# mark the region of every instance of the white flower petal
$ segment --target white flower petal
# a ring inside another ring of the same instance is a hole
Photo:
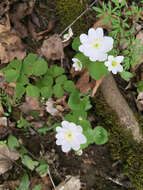
[[[72,147],[68,144],[64,144],[66,145],[62,145],[62,151],[65,152],[69,152],[71,148]]]
[[[78,151],[80,148],[80,144],[73,144],[72,146],[73,150]]]
[[[73,32],[71,28],[69,28],[68,32],[71,38],[73,36]]]
[[[98,38],[103,38],[103,29],[101,28],[97,28],[96,30],[93,28],[91,28],[90,30],[89,28],[88,35],[89,40],[92,40]]]
[[[77,131],[80,133],[82,133],[83,130],[81,126],[79,125],[75,126],[77,127]]]
[[[81,34],[80,37],[80,42],[83,43],[87,43],[88,41],[88,36],[85,34]]]
[[[62,132],[64,130],[60,127],[56,127],[56,131],[58,132]]]
[[[113,48],[113,43],[114,41],[112,37],[106,37],[105,35],[103,42],[103,51],[108,52]]]
[[[87,141],[86,137],[82,134],[78,135],[78,138],[81,144],[85,144]]]
[[[114,57],[111,55],[108,56],[108,61],[113,61]]]
[[[68,121],[62,121],[61,125],[64,127],[62,128],[67,127],[68,127],[69,123]]]
[[[118,67],[118,71],[121,72],[123,71],[123,69],[122,65],[119,64]]]
[[[116,57],[115,58],[115,62],[116,60],[119,64],[120,63],[124,60],[124,56],[118,56]]]
[[[112,72],[113,74],[117,74],[117,69],[116,68],[112,68]]]

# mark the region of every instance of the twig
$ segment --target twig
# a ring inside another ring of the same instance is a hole
[[[55,190],[56,188],[56,187],[54,183],[49,169],[48,170],[48,174],[52,184],[54,188]]]
[[[68,26],[59,34],[60,38],[71,26],[75,23],[76,23],[76,21],[86,13],[89,9],[90,8],[99,0],[96,0],[88,6],[75,20]]]

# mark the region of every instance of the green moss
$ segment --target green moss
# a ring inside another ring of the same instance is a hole
[[[112,159],[115,161],[120,161],[121,164],[122,162],[124,173],[128,176],[130,180],[135,186],[137,190],[142,190],[143,188],[143,143],[139,144],[133,141],[131,133],[127,132],[121,127],[118,119],[115,113],[111,111],[111,110],[104,100],[103,96],[100,93],[96,95],[95,100],[95,112],[96,116],[99,120],[98,122],[109,131],[109,141],[108,143]]]
[[[86,8],[86,2],[87,1],[83,0],[81,4],[79,0],[58,0],[57,3],[57,9],[60,17],[60,21],[63,27],[63,29],[73,22]],[[82,32],[86,32],[89,26],[88,25],[85,18],[86,17],[85,15],[81,17],[72,27],[73,30],[76,35],[80,34]]]

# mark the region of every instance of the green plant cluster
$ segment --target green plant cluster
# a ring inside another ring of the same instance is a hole
[[[74,83],[70,80],[67,79],[66,75],[62,74],[64,73],[64,69],[55,65],[48,68],[48,66],[47,62],[43,59],[42,58],[38,59],[36,54],[34,54],[30,53],[24,60],[23,62],[19,60],[16,59],[10,62],[7,67],[4,68],[3,71],[5,75],[7,83],[8,82],[16,82],[16,88],[15,90],[17,99],[21,99],[25,92],[27,96],[38,98],[41,96],[47,99],[53,95],[54,93],[55,97],[60,98],[64,95],[64,91],[70,92],[75,88]]]
[[[141,16],[143,3],[141,0],[137,5],[133,2],[131,6],[130,6],[126,0],[122,0],[121,4],[118,0],[111,0],[113,1],[108,1],[108,3],[102,3],[102,7],[101,8],[97,7],[93,7],[97,14],[96,18],[101,18],[102,16],[103,22],[102,20],[103,24],[111,23],[110,31],[109,35],[114,38],[114,40],[115,48],[111,52],[115,55],[119,55],[119,52],[120,53],[125,57],[123,67],[124,67],[124,71],[120,73],[121,76],[124,80],[129,81],[133,74],[129,72],[130,68],[134,66],[135,62],[139,62],[140,60],[140,55],[143,49],[143,47],[139,46],[140,42],[139,41],[135,39],[135,31],[134,24],[131,19],[136,19],[136,23],[138,22]],[[120,52],[120,50],[122,49],[123,43],[126,44],[126,48]]]
[[[28,152],[26,148],[20,144],[15,136],[10,135],[8,138],[8,143],[7,143],[11,151],[12,151],[16,148],[20,149],[19,150],[21,160],[22,164],[28,168],[29,170],[38,172],[41,176],[46,176],[49,170],[49,166],[45,160],[43,158],[39,160],[37,159],[36,161],[32,159],[32,158],[29,154],[28,156]],[[25,174],[23,176],[20,184],[19,187],[16,188],[16,190],[29,190],[30,184],[30,180],[28,175],[26,171]],[[41,190],[42,186],[42,184],[38,184],[31,190]],[[32,153],[31,155],[33,156]]]
[[[47,99],[54,95],[55,98],[60,98],[64,96],[65,90],[69,96],[68,101],[68,105],[71,111],[64,117],[68,121],[73,122],[83,127],[83,132],[87,139],[87,143],[80,148],[84,148],[93,143],[99,144],[103,144],[107,142],[108,138],[107,131],[101,127],[96,127],[92,130],[90,123],[87,119],[87,111],[92,107],[89,97],[85,94],[80,94],[79,90],[75,88],[74,82],[67,79],[67,77],[64,73],[64,69],[56,65],[49,67],[46,61],[41,58],[39,60],[35,54],[30,53],[26,58],[22,61],[16,59],[11,62],[8,66],[3,69],[7,82],[16,82],[16,90],[15,88],[17,99],[21,99],[25,92],[27,96],[35,97],[36,98],[43,97]],[[21,116],[17,123],[17,128],[28,127],[32,126]],[[83,59],[86,65],[89,61],[86,57],[87,63],[85,60],[85,56],[80,53],[76,55],[79,59]],[[40,129],[40,132],[47,132],[47,128],[44,127],[44,129]],[[9,145],[14,147],[17,145],[12,143],[13,137]],[[98,69],[98,64],[96,69],[101,70],[101,62]],[[56,124],[49,129],[55,129]],[[97,76],[100,78],[101,76],[99,73]],[[74,47],[75,42],[74,40],[73,47]],[[101,73],[102,71],[98,72]],[[105,68],[104,64],[103,65]]]

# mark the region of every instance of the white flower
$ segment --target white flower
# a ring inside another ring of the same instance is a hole
[[[82,69],[82,64],[79,59],[75,58],[72,58],[73,63],[74,62],[73,66],[76,72],[77,71],[81,71]]]
[[[88,32],[88,35],[84,34],[82,34],[80,35],[80,39],[81,45],[79,47],[79,51],[80,51],[86,56],[88,56],[91,61],[105,61],[107,58],[107,52],[109,52],[113,47],[113,38],[111,37],[104,36],[103,30],[102,28],[98,28],[95,30],[94,28],[90,28]]]
[[[57,134],[56,135],[56,139],[57,137],[56,143],[57,145],[61,145],[62,146],[62,150],[63,152],[67,152],[71,150],[72,149],[76,151],[78,151],[80,148],[80,144],[85,144],[86,142],[86,138],[82,133],[82,127],[78,125],[74,124],[76,123],[65,121],[64,121],[61,123],[62,127],[56,127]]]
[[[73,35],[72,29],[70,28],[69,27],[68,33],[64,34],[63,37],[63,41],[61,42],[65,42],[69,40]]]
[[[115,57],[110,55],[109,57],[108,55],[108,61],[105,62],[104,65],[107,66],[109,71],[112,71],[113,74],[117,74],[117,72],[122,72],[123,70],[123,68],[121,64],[119,64],[123,61],[124,57],[125,56],[119,56]]]

